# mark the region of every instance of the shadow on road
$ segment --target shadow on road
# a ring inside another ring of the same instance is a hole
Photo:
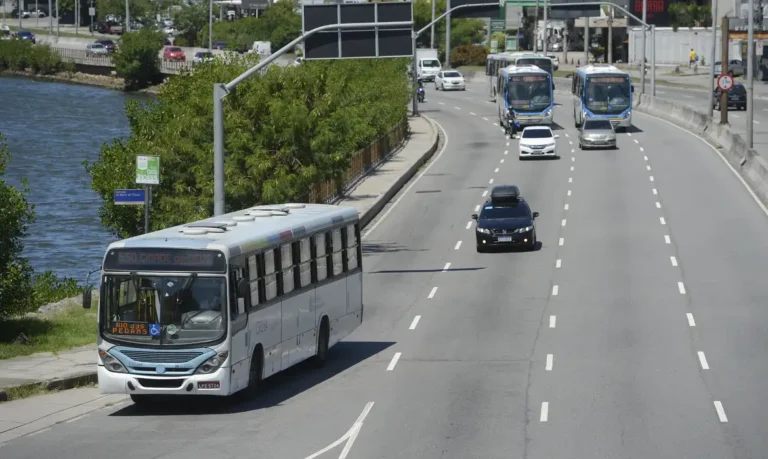
[[[406,252],[411,252],[426,251],[426,249],[411,249],[405,246],[400,245],[393,243],[364,243],[362,253],[363,251],[363,256],[374,254],[383,253]]]

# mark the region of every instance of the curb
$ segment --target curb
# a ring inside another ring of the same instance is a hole
[[[43,381],[5,388],[5,390],[0,390],[0,403],[9,401],[7,390],[13,388],[33,388],[42,386],[48,390],[65,390],[72,389],[86,385],[92,384],[96,384],[98,380],[96,371],[92,372],[84,372],[69,376],[46,381]]]
[[[423,164],[427,162],[436,151],[439,143],[439,131],[431,119],[423,115],[418,115],[426,119],[434,131],[434,140],[428,150],[403,174],[396,181],[386,192],[377,199],[373,206],[364,212],[359,219],[361,228],[366,227],[381,211],[385,206],[416,174]]]

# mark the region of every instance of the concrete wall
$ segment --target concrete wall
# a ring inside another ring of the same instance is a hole
[[[670,28],[656,28],[656,63],[661,64],[687,64],[691,47],[695,50],[700,58],[705,57],[708,66],[709,65],[712,42],[712,29],[696,28],[691,29],[685,28],[679,28],[677,33]],[[629,62],[639,63],[641,59],[642,28],[631,28],[628,32],[629,44],[628,48]],[[732,58],[740,59],[740,51],[738,42],[731,40],[729,52]],[[652,41],[649,31],[646,37],[646,57],[650,62]],[[717,43],[716,60],[721,60],[721,34],[718,29],[716,36]]]

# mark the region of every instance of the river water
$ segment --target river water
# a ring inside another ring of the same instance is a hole
[[[83,283],[88,272],[99,268],[106,246],[114,240],[101,224],[98,212],[102,199],[90,188],[90,179],[82,163],[97,159],[101,145],[117,137],[128,137],[129,129],[124,107],[128,98],[147,99],[145,95],[129,95],[116,91],[81,85],[37,81],[3,76],[0,80],[0,131],[6,138],[12,157],[4,179],[16,186],[22,177],[26,177],[30,190],[28,200],[35,205],[36,219],[25,241],[25,255],[37,272],[52,270],[56,275],[72,277]],[[98,285],[98,274],[91,278]]]

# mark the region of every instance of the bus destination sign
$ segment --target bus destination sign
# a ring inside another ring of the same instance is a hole
[[[133,322],[119,321],[114,323],[110,326],[112,335],[141,335],[146,336],[150,335],[149,330],[148,324],[145,322]]]
[[[613,76],[615,77],[591,77],[588,79],[592,82],[599,83],[625,83],[628,79],[625,77]]]
[[[531,75],[529,76],[512,76],[511,79],[512,82],[529,82],[544,81],[548,80],[546,75]]]
[[[182,272],[194,271],[224,273],[226,272],[226,261],[222,252],[207,250],[147,248],[127,249],[109,249],[104,262],[104,270],[121,271],[149,271]]]

